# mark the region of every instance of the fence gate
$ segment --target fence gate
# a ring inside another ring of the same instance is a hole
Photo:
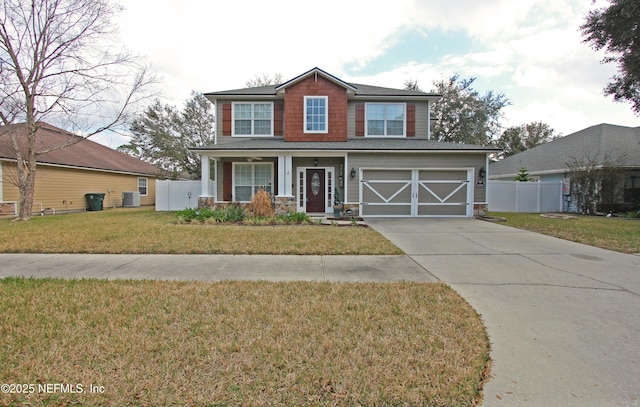
[[[168,211],[181,210],[187,208],[196,208],[198,204],[198,197],[202,192],[201,181],[176,181],[165,180],[161,181],[156,181],[156,211]],[[215,191],[215,181],[210,181],[209,191]]]
[[[489,210],[497,212],[534,213],[557,212],[563,211],[562,182],[528,182],[491,180],[487,182],[487,193]]]

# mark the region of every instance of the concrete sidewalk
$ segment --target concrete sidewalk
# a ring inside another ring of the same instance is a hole
[[[379,282],[402,281],[428,282],[438,280],[407,255],[385,256],[306,256],[284,255],[280,256],[264,255],[119,255],[97,254],[0,254],[0,278],[12,276],[65,278],[142,279],[208,281],[237,280],[298,281],[340,281]]]
[[[640,406],[640,257],[613,252],[473,219],[368,219],[367,223],[404,250],[407,255],[397,256],[272,256],[250,255],[87,255],[49,254],[0,254],[0,277],[12,276],[74,278],[196,280],[341,281],[445,281],[464,297],[482,316],[492,343],[492,379],[485,385],[483,406]]]
[[[469,219],[372,219],[366,222],[382,233],[426,269],[460,293],[483,317],[492,345],[492,379],[485,385],[483,406],[640,406],[640,256],[622,254],[487,222]]]

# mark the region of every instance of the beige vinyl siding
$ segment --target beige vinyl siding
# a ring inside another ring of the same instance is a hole
[[[408,102],[405,104],[413,104],[416,108],[416,134],[415,139],[428,139],[428,111],[429,107],[428,102]],[[367,102],[359,100],[361,101],[349,101],[348,105],[347,116],[348,125],[347,128],[347,138],[355,138],[355,117],[356,105],[361,104],[366,104]],[[386,102],[393,103],[398,103],[398,100],[376,100],[375,103],[382,103]]]
[[[228,142],[234,142],[238,141],[238,138],[230,136],[225,136],[223,133],[223,105],[227,104],[238,103],[250,103],[263,102],[276,103],[280,100],[271,98],[253,98],[249,99],[229,99],[217,99],[217,104],[215,107],[215,112],[216,116],[215,127],[217,142],[217,144],[224,144]],[[275,136],[272,138],[280,139],[283,137],[281,136]],[[272,118],[273,121],[273,115]]]
[[[358,174],[360,168],[421,169],[431,169],[444,168],[451,169],[474,168],[474,175],[477,179],[478,170],[486,164],[486,154],[482,153],[414,153],[385,153],[380,154],[370,153],[350,153],[348,156],[348,173],[353,167]],[[359,198],[359,181],[357,175],[355,179],[349,178],[347,194],[348,202],[353,203],[357,203]],[[486,202],[486,187],[479,187],[475,186],[474,194],[475,202]]]
[[[147,178],[148,195],[140,197],[140,205],[155,205],[155,178],[150,176],[129,175],[88,170],[39,165],[37,169],[33,211],[38,212],[41,208],[52,208],[58,211],[86,209],[85,193],[105,193],[105,198],[103,204],[105,208],[122,207],[122,192],[133,192],[138,191],[138,177]],[[12,181],[16,175],[15,163],[3,162],[3,197],[5,201],[19,201],[19,190]]]

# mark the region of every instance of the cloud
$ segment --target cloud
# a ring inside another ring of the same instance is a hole
[[[600,64],[603,55],[594,52],[581,42],[579,27],[589,9],[608,4],[602,0],[594,4],[580,0],[462,0],[443,2],[438,0],[354,1],[329,0],[311,3],[288,0],[273,2],[246,0],[242,2],[213,2],[190,0],[129,0],[119,21],[124,44],[136,52],[146,55],[153,69],[163,78],[162,89],[166,102],[181,106],[192,91],[216,91],[243,87],[245,82],[256,75],[281,73],[286,80],[317,66],[347,81],[402,88],[406,79],[417,79],[423,89],[430,90],[432,82],[458,73],[465,78],[478,77],[474,85],[478,90],[504,92],[514,104],[504,112],[509,116],[506,124],[543,120],[565,133],[604,121],[627,125],[638,124],[626,105],[614,104],[602,95],[602,90],[615,68]],[[411,32],[430,48],[405,51],[401,57],[394,53]]]

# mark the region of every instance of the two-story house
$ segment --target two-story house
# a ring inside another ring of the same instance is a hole
[[[472,145],[436,142],[430,139],[430,108],[441,96],[437,94],[348,83],[318,68],[314,68],[282,84],[208,93],[204,94],[216,107],[216,138],[214,144],[193,149],[201,155],[203,188],[199,201],[200,206],[219,207],[233,202],[248,203],[260,187],[273,194],[277,211],[296,211],[310,213],[332,213],[334,200],[362,216],[451,216],[472,217],[475,210],[486,209],[486,191],[484,183],[489,154],[496,152],[494,148]],[[210,172],[215,174],[215,190],[209,191]]]

